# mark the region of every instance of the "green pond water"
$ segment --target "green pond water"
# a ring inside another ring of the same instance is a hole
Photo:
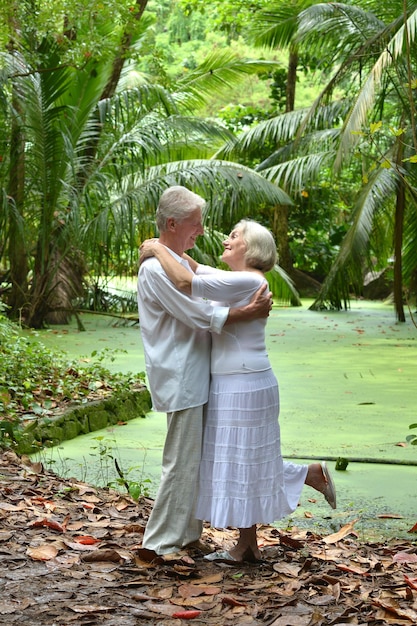
[[[280,383],[282,448],[284,457],[299,463],[326,458],[333,474],[338,494],[338,509],[332,512],[319,494],[305,487],[298,509],[290,519],[281,520],[277,525],[307,527],[320,532],[333,532],[349,521],[356,520],[355,529],[360,537],[377,539],[392,536],[417,538],[407,531],[417,522],[417,447],[404,444],[410,432],[409,425],[417,422],[417,329],[410,319],[404,324],[396,324],[392,306],[364,301],[355,301],[348,312],[313,312],[308,310],[309,302],[305,301],[302,308],[273,307],[267,326],[267,345],[272,365]],[[158,486],[165,429],[165,415],[151,411],[146,418],[133,419],[126,424],[79,437],[42,453],[40,458],[59,474],[78,478],[94,484],[104,484],[117,478],[112,457],[117,458],[129,480],[143,482],[153,497]],[[92,351],[106,348],[122,350],[107,367],[116,371],[145,371],[139,325],[122,325],[113,318],[85,314],[82,319],[86,330],[79,333],[76,323],[31,334],[50,347],[67,352],[70,357],[89,356]],[[334,471],[336,457],[345,457],[350,461],[346,471]]]

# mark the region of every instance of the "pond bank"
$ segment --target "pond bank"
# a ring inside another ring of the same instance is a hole
[[[99,400],[91,400],[71,404],[63,411],[59,413],[51,411],[44,417],[38,417],[31,421],[27,421],[21,437],[16,447],[16,452],[21,455],[33,453],[37,448],[52,447],[73,439],[83,434],[92,433],[138,417],[144,418],[151,408],[151,400],[149,391],[143,383],[127,391],[122,391],[111,395],[107,394]]]

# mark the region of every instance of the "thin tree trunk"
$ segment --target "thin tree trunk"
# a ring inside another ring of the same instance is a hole
[[[8,189],[9,205],[9,237],[8,250],[11,290],[7,300],[10,318],[20,317],[27,301],[28,285],[28,260],[23,229],[23,224],[20,219],[23,210],[24,198],[25,169],[24,152],[25,143],[19,123],[14,116],[12,123],[10,146],[10,152],[11,164]],[[19,110],[18,99],[13,97],[13,110]]]
[[[293,266],[289,245],[288,234],[288,216],[289,206],[277,206],[274,208],[273,231],[276,238],[279,257],[279,264],[287,273],[291,273]],[[295,101],[296,81],[298,61],[298,54],[291,46],[290,49],[287,76],[286,99],[286,112],[294,111]]]
[[[404,220],[406,194],[405,193],[405,185],[401,177],[400,179],[397,192],[395,214],[394,237],[394,303],[398,322],[405,322],[405,317],[403,301],[402,259],[403,228]]]
[[[298,57],[298,53],[294,49],[290,48],[289,57],[287,76],[286,101],[286,112],[294,111],[295,103],[296,84],[297,76]]]
[[[113,96],[120,78],[121,72],[126,59],[126,54],[131,46],[132,38],[132,33],[125,31],[123,35],[119,51],[113,63],[112,71],[111,75],[101,96],[100,100],[102,100]],[[135,21],[140,21],[149,0],[136,0],[134,16]]]
[[[117,55],[114,59],[110,76],[99,99],[101,101],[110,98],[115,94],[116,90],[126,58],[128,52],[132,41],[132,33],[127,30],[123,34]],[[86,156],[88,161],[92,163],[95,157],[100,138],[97,136],[91,140],[86,150]],[[148,0],[136,0],[136,8],[134,14],[135,22],[140,20],[147,6]],[[79,177],[78,183],[81,188],[88,174],[84,170]],[[98,111],[95,116],[98,122]]]
[[[274,207],[273,222],[273,233],[276,239],[280,266],[289,274],[293,268],[292,260],[288,240],[288,206],[278,205]]]

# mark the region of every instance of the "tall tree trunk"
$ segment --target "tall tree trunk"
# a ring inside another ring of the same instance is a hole
[[[276,206],[274,209],[273,230],[276,238],[279,256],[279,262],[281,266],[289,275],[293,269],[293,265],[289,246],[288,233],[288,216],[289,206]],[[298,61],[298,54],[294,48],[290,46],[287,76],[286,99],[286,112],[293,111],[295,106],[296,81]]]
[[[396,196],[394,231],[394,284],[393,288],[394,292],[394,304],[398,322],[405,322],[405,318],[403,300],[402,256],[403,234],[406,197],[406,192],[405,183],[401,175],[399,181]],[[396,157],[396,161],[399,172],[402,164],[404,149],[402,141],[399,138],[397,142],[398,147]]]
[[[122,35],[120,45],[113,62],[110,76],[106,84],[100,97],[100,101],[110,98],[115,94],[116,90],[126,58],[128,52],[132,41],[132,33],[127,28]],[[90,142],[86,150],[86,158],[91,164],[94,160],[99,142],[99,136],[95,136]],[[133,16],[136,21],[140,20],[147,6],[148,0],[136,0],[135,9]],[[87,176],[88,167],[79,176],[78,184],[81,188],[84,183]],[[98,123],[99,119],[99,115],[97,111],[95,115]],[[70,38],[74,38],[73,32]]]
[[[295,105],[296,82],[297,78],[298,54],[296,50],[290,46],[288,67],[287,76],[286,99],[286,112],[294,111]]]
[[[112,72],[100,99],[102,100],[113,96],[120,78],[120,75],[126,59],[126,54],[130,48],[132,41],[132,33],[126,30],[123,34],[120,47],[112,67]],[[140,21],[149,0],[136,0],[135,9],[133,16],[136,21]]]
[[[394,234],[394,303],[398,322],[405,322],[405,317],[403,301],[402,261],[403,228],[405,207],[405,185],[401,177],[400,179],[396,197],[396,200]]]
[[[13,116],[12,123],[10,145],[10,155],[11,163],[8,188],[9,206],[9,231],[8,250],[11,290],[8,296],[9,315],[13,318],[20,317],[27,302],[28,288],[28,259],[23,228],[23,220],[20,219],[23,213],[25,174],[25,166],[24,153],[25,143],[19,122]],[[18,99],[13,97],[12,102],[13,110],[19,111]]]
[[[276,239],[280,266],[289,274],[293,268],[288,239],[288,206],[278,205],[274,207],[273,222],[273,233]]]

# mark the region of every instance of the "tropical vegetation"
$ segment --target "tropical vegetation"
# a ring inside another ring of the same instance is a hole
[[[99,277],[135,274],[138,241],[154,233],[153,213],[161,191],[170,184],[185,184],[208,198],[207,234],[194,253],[206,262],[217,262],[222,236],[243,214],[260,220],[276,234],[281,264],[270,280],[275,292],[295,304],[299,302],[293,283],[303,285],[303,276],[314,291],[314,308],[347,306],[352,293],[362,295],[365,274],[384,273],[393,288],[397,320],[405,321],[404,300],[412,300],[417,290],[416,130],[415,119],[417,1],[391,0],[383,4],[370,0],[341,3],[300,0],[290,3],[257,1],[249,5],[233,0],[207,4],[200,1],[97,0],[83,3],[73,0],[6,0],[2,15],[0,69],[1,186],[0,215],[0,295],[10,317],[36,329],[55,321],[65,322],[83,301],[87,283],[95,289]],[[314,93],[301,104],[296,92],[307,80],[315,83]],[[246,97],[245,86],[256,84],[256,98]]]
[[[71,359],[65,354],[49,349],[37,340],[20,335],[15,324],[0,314],[0,415],[6,418],[0,420],[0,448],[18,446],[24,435],[25,428],[36,425],[39,419],[48,420],[61,413],[66,408],[130,391],[143,386],[145,376],[144,372],[124,373],[111,372],[104,363],[114,359],[114,355],[105,350],[86,355],[81,359]]]
[[[364,269],[378,271],[386,269],[392,259],[394,296],[397,319],[404,322],[404,292],[416,292],[417,245],[416,216],[416,172],[417,150],[415,116],[416,63],[415,42],[417,7],[415,2],[387,2],[382,5],[372,0],[346,3],[315,3],[308,0],[300,0],[290,5],[281,2],[260,14],[257,20],[257,40],[270,46],[287,45],[290,49],[294,64],[304,54],[328,80],[310,107],[295,112],[288,106],[286,114],[259,124],[238,139],[232,149],[250,153],[258,143],[272,143],[273,147],[257,167],[268,179],[278,183],[291,194],[299,193],[323,179],[341,181],[348,171],[354,195],[346,233],[313,308],[329,305],[339,308],[348,302],[352,288],[360,295],[363,282]]]

